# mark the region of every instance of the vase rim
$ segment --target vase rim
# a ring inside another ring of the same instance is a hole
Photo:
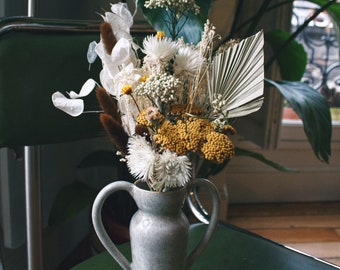
[[[156,191],[150,190],[146,182],[140,179],[139,179],[135,181],[134,184],[137,188],[141,190],[149,193],[160,194],[166,194],[176,192],[180,192],[186,189],[186,186],[182,186],[182,187],[176,189],[163,192],[159,191]]]

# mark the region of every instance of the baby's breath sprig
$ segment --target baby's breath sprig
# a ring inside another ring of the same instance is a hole
[[[195,14],[199,14],[200,10],[200,7],[196,4],[195,0],[148,0],[150,1],[145,1],[144,7],[151,9],[156,8],[163,8],[167,10],[171,9],[176,10],[177,10],[178,14],[179,15],[180,15],[188,11],[194,12]]]
[[[175,91],[180,85],[180,80],[171,75],[164,73],[159,74],[152,74],[146,81],[141,83],[136,87],[135,91],[136,95],[141,96],[147,96],[157,107],[161,109],[161,114],[167,108],[168,108],[172,101],[176,100]]]

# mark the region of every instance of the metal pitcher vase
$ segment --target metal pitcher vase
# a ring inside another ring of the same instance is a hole
[[[182,270],[189,269],[199,254],[203,251],[212,235],[217,223],[219,208],[219,198],[217,190],[211,182],[205,179],[196,179],[191,181],[188,186],[177,190],[166,192],[155,192],[148,189],[145,183],[137,181],[133,184],[128,182],[122,181],[113,182],[102,189],[97,196],[93,205],[92,214],[92,218],[95,230],[101,242],[114,259],[118,262],[123,269],[142,270]],[[104,202],[109,195],[120,190],[127,191],[134,199],[138,207],[137,211],[132,218],[130,224],[130,236],[132,259],[131,264],[112,242],[104,228],[101,217],[101,211]],[[182,207],[186,197],[194,185],[207,187],[211,195],[213,203],[213,207],[210,221],[205,234],[203,238],[191,253],[187,256],[187,248],[189,228],[189,223],[187,218],[182,211]]]

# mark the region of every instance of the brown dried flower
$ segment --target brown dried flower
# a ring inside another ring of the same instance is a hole
[[[100,30],[101,36],[104,46],[105,49],[108,54],[111,55],[112,50],[116,43],[117,42],[115,37],[113,33],[112,27],[111,27],[110,23],[106,22],[103,22],[100,26]]]

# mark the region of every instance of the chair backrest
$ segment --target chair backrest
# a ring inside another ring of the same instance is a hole
[[[100,125],[97,114],[87,114],[74,118],[55,108],[51,101],[52,92],[59,91],[64,92],[73,90],[77,92],[88,78],[92,78],[99,82],[98,76],[102,65],[98,60],[89,68],[86,55],[89,43],[94,40],[99,40],[99,23],[93,23],[74,21],[58,21],[19,17],[21,18],[10,18],[0,21],[0,147],[10,147],[14,146],[46,144],[62,142],[95,137],[104,134]],[[95,104],[95,98],[93,94],[85,104]]]

